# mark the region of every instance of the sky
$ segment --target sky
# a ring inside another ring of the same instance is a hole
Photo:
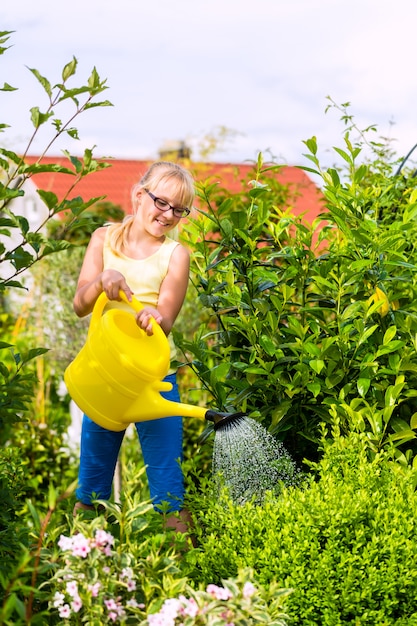
[[[305,140],[316,135],[322,164],[327,167],[338,160],[333,146],[342,147],[346,128],[336,107],[325,110],[331,100],[338,105],[349,102],[349,112],[360,129],[376,124],[377,132],[370,138],[389,137],[397,156],[404,157],[417,142],[417,94],[415,28],[417,21],[417,3],[413,0],[250,0],[72,0],[68,2],[46,0],[1,2],[0,31],[14,31],[7,45],[11,46],[0,58],[0,87],[6,82],[19,89],[14,92],[0,92],[0,122],[11,126],[0,137],[0,144],[18,153],[26,148],[33,129],[29,111],[32,106],[47,109],[47,97],[28,68],[35,68],[53,84],[60,83],[62,68],[75,56],[78,62],[77,72],[70,85],[84,85],[94,66],[109,88],[99,98],[111,100],[113,107],[91,109],[73,123],[81,137],[77,142],[67,137],[48,153],[54,157],[65,149],[77,155],[94,146],[94,156],[133,159],[157,159],[159,148],[169,141],[185,141],[192,149],[193,158],[198,161],[206,136],[218,137],[209,161],[240,163],[254,160],[261,151],[266,159],[289,165],[307,165]],[[31,147],[30,154],[39,154],[47,144],[45,131]],[[221,128],[227,132],[221,140]]]

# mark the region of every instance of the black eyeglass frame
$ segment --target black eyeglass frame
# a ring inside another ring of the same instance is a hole
[[[190,214],[190,209],[186,208],[174,207],[165,200],[161,198],[157,197],[151,192],[147,189],[145,189],[146,193],[150,196],[153,201],[155,206],[159,211],[164,212],[171,210],[173,211],[173,215],[178,218],[183,218]],[[157,203],[160,202],[168,208],[161,208]]]

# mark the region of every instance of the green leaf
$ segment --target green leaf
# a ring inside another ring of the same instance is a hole
[[[391,426],[395,432],[399,433],[401,432],[405,432],[405,431],[409,432],[410,430],[409,424],[404,420],[400,418],[396,417],[394,417],[391,421]]]
[[[406,443],[406,442],[414,440],[416,438],[416,434],[413,430],[407,429],[389,435],[387,438],[388,443],[389,442]]]
[[[354,164],[353,163],[353,161],[351,155],[347,153],[343,150],[337,147],[334,147],[334,150],[350,165]]]
[[[313,359],[309,361],[309,363],[310,367],[319,375],[325,366],[325,362],[323,360],[317,359]]]
[[[14,251],[6,255],[7,259],[11,261],[16,270],[20,271],[21,270],[30,267],[35,260],[35,257],[26,250],[25,251],[21,246]]]
[[[262,348],[269,356],[273,356],[275,353],[277,349],[275,344],[271,339],[269,336],[262,334],[259,339],[259,343]]]
[[[56,208],[59,203],[58,199],[56,195],[56,194],[50,191],[46,191],[39,189],[38,188],[37,192],[41,198],[48,208],[50,210],[52,210]]]
[[[404,387],[404,383],[400,383],[398,384],[389,386],[386,390],[385,395],[385,405],[388,406],[394,405],[397,401]]]
[[[2,88],[0,88],[1,91],[14,91],[18,89],[11,86],[11,85],[5,82]]]
[[[380,356],[397,351],[401,350],[405,345],[405,342],[400,340],[394,340],[396,341],[391,341],[389,344],[381,346],[378,350],[376,355],[377,359]]]
[[[45,123],[53,116],[53,112],[43,113],[41,113],[38,107],[33,107],[30,109],[31,115],[31,120],[33,124],[36,129],[40,127],[41,125]]]
[[[369,378],[359,378],[357,382],[357,387],[359,394],[361,397],[365,397],[368,391],[370,386],[370,382],[371,382]]]
[[[72,61],[65,65],[62,72],[62,79],[64,83],[72,76],[76,73],[77,64],[77,60],[74,56],[72,60]]]
[[[378,326],[377,324],[374,325],[368,328],[360,335],[358,343],[358,346],[362,344],[377,330]]]
[[[317,397],[319,394],[321,390],[321,386],[319,382],[314,382],[312,383],[308,383],[307,385],[307,389],[312,393],[314,397]]]
[[[397,330],[396,326],[392,326],[388,328],[384,334],[383,341],[383,345],[389,344],[391,340],[396,336]]]
[[[317,138],[314,136],[311,137],[311,138],[304,141],[305,144],[310,152],[314,155],[318,154],[317,153]]]
[[[265,369],[258,366],[250,366],[245,368],[245,373],[250,374],[268,375],[268,371]]]
[[[52,98],[52,91],[50,82],[44,77],[40,74],[38,70],[32,68],[28,68],[37,79],[44,89],[50,98]]]

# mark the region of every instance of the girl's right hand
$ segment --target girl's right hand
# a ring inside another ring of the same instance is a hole
[[[124,292],[128,300],[131,301],[133,293],[129,287],[123,275],[116,270],[109,269],[103,271],[101,275],[101,284],[103,292],[104,292],[109,300],[121,300],[120,295],[120,291]]]

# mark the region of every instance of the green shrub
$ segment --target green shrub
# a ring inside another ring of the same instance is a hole
[[[260,154],[244,192],[233,194],[207,182],[199,187],[201,214],[183,232],[193,250],[193,284],[205,313],[201,325],[192,338],[177,338],[183,349],[185,357],[220,410],[243,410],[260,421],[285,444],[295,460],[316,459],[320,422],[331,422],[330,410],[360,398],[374,410],[383,413],[384,426],[378,435],[367,419],[364,427],[374,435],[376,449],[394,444],[411,459],[416,451],[416,421],[417,355],[415,341],[417,329],[416,301],[417,287],[416,221],[417,205],[416,178],[406,175],[394,176],[394,165],[386,161],[390,153],[379,146],[368,163],[364,157],[365,139],[353,144],[347,131],[343,148],[334,149],[347,162],[344,177],[334,168],[321,170],[315,137],[306,142],[314,172],[323,179],[324,213],[311,225],[294,215],[282,188],[274,177],[279,165],[264,163]],[[347,433],[352,425],[347,419],[343,426]]]
[[[377,454],[370,462],[365,435],[353,434],[346,438],[336,435],[334,443],[325,443],[324,455],[302,488],[285,488],[280,497],[267,499],[261,507],[248,503],[239,507],[230,502],[226,505],[209,498],[204,504],[202,496],[196,496],[194,511],[199,551],[188,555],[189,562],[195,569],[191,575],[197,584],[235,576],[242,567],[253,568],[256,580],[266,586],[274,581],[279,585],[295,590],[288,599],[287,611],[293,623],[305,626],[333,626],[344,624],[367,626],[384,625],[410,626],[417,623],[417,496],[412,471],[396,472],[388,453]]]

